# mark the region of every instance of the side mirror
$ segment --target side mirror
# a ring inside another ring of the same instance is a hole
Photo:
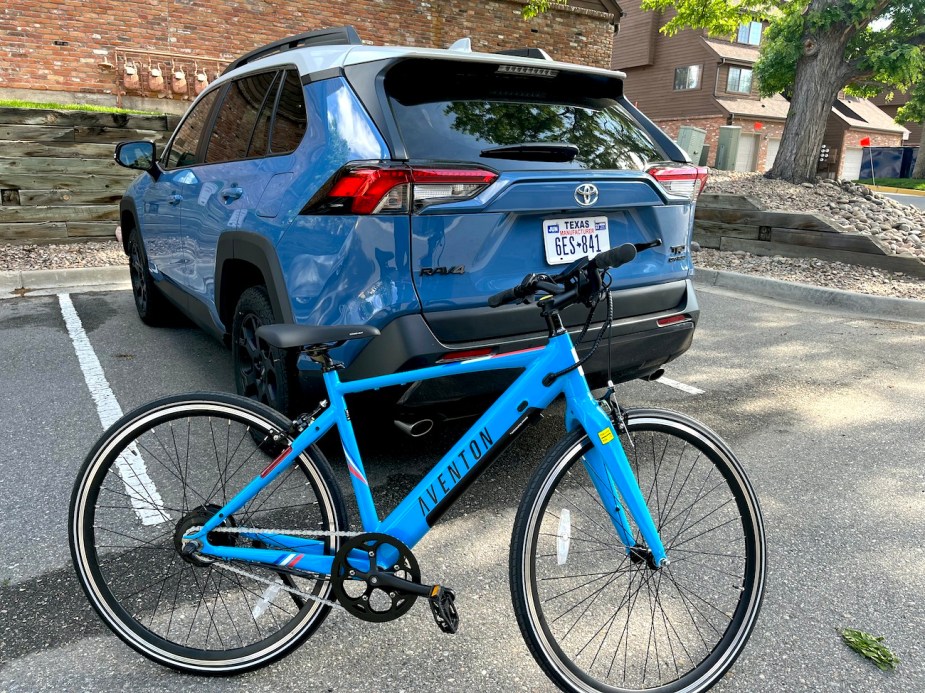
[[[153,142],[145,141],[120,142],[115,148],[114,159],[120,165],[127,168],[149,172],[156,179],[160,171],[156,158],[156,146]]]

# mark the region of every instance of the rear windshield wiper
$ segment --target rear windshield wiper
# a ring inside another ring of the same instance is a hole
[[[572,144],[557,142],[527,142],[518,144],[502,145],[485,149],[480,152],[480,156],[488,158],[512,159],[532,161],[569,162],[575,159],[579,153],[578,147]]]

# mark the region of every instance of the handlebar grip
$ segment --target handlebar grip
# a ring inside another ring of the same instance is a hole
[[[488,305],[493,308],[509,303],[515,300],[519,297],[515,289],[511,288],[495,294],[489,297],[488,301]]]
[[[633,243],[626,243],[625,244],[599,254],[594,257],[591,263],[596,269],[602,270],[610,268],[615,268],[632,261],[637,256],[637,251]]]

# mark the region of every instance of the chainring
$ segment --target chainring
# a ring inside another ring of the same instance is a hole
[[[393,620],[405,614],[413,605],[417,597],[396,588],[384,589],[376,584],[380,574],[389,574],[421,585],[421,575],[418,563],[410,549],[394,537],[380,533],[364,533],[352,537],[342,544],[333,561],[331,576],[334,596],[347,612],[362,620],[372,622],[384,622]],[[386,547],[397,553],[397,557],[391,560],[387,570],[378,567],[383,551]]]

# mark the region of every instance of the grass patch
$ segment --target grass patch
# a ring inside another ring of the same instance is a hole
[[[161,113],[150,111],[135,110],[89,104],[71,104],[45,103],[17,100],[6,100],[0,99],[0,107],[31,109],[42,109],[65,110],[95,112],[103,113],[124,114],[153,115],[164,115]]]
[[[925,191],[925,179],[897,178],[876,178],[876,186],[893,187],[914,190]],[[870,179],[863,179],[858,181],[860,184],[871,185],[875,183]]]
[[[875,665],[883,671],[895,669],[900,660],[887,646],[883,644],[884,637],[878,637],[856,629],[847,628],[840,631],[842,638],[847,645],[862,656],[873,661]]]

